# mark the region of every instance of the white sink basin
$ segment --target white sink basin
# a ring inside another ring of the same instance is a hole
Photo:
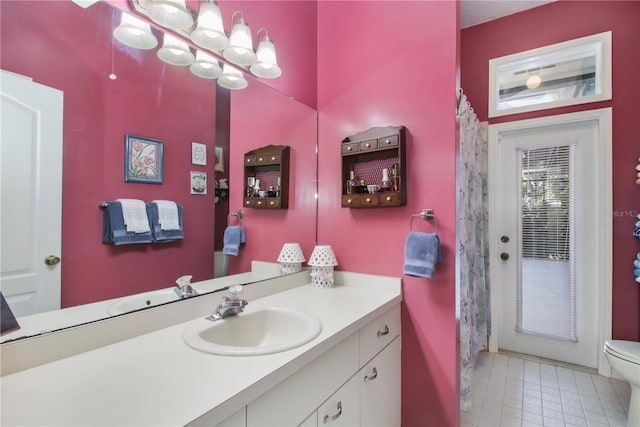
[[[268,354],[280,352],[298,347],[314,339],[320,334],[322,327],[320,320],[314,315],[295,309],[279,307],[270,307],[253,311],[249,308],[243,313],[213,322],[209,320],[203,319],[192,324],[184,331],[183,336],[185,343],[194,349],[211,354],[231,356],[244,356]]]
[[[109,315],[116,315],[156,305],[178,300],[179,296],[174,292],[172,288],[148,292],[147,292],[122,298],[114,302],[107,310]]]

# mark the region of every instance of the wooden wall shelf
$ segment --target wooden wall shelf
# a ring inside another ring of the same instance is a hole
[[[406,205],[407,201],[406,180],[406,139],[404,126],[389,126],[387,127],[375,127],[359,133],[349,136],[343,140],[341,145],[342,163],[342,207],[355,208],[389,207]],[[395,185],[388,191],[381,190],[374,193],[368,191],[366,185],[381,185],[383,169],[387,169],[389,178]],[[365,184],[356,186],[350,191],[348,183],[352,170],[355,176],[355,180],[359,185],[363,179]],[[398,171],[394,177],[392,172],[394,168]]]

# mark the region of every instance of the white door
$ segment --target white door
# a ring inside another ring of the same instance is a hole
[[[1,70],[0,79],[1,116],[0,137],[1,182],[0,229],[0,288],[15,315],[22,316],[60,308],[61,283],[59,259],[61,252],[62,137],[63,133],[63,92],[35,83],[31,79]]]
[[[607,157],[602,150],[610,138],[603,137],[603,127],[600,119],[587,112],[490,126],[490,150],[494,150],[495,163],[489,189],[493,192],[492,202],[491,265],[498,298],[498,324],[493,327],[498,333],[498,346],[503,349],[591,367],[598,367],[602,344],[603,289],[607,286],[605,273],[610,267],[610,251],[605,253],[610,236],[610,211],[605,211],[611,188],[605,176]]]

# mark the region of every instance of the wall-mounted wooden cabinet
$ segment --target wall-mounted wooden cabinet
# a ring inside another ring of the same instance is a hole
[[[342,163],[342,207],[356,208],[385,207],[406,205],[407,201],[406,178],[406,139],[404,126],[390,126],[388,127],[375,127],[359,133],[349,136],[343,140],[341,145]],[[388,178],[389,182],[383,183],[383,177]],[[378,189],[370,187],[378,185]]]
[[[245,186],[244,207],[272,209],[288,209],[289,189],[290,147],[270,145],[247,152],[244,156],[244,180]]]

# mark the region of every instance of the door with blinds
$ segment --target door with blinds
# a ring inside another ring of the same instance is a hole
[[[498,332],[499,348],[596,368],[599,356],[600,263],[598,246],[601,238],[600,214],[602,202],[599,198],[602,183],[598,181],[598,143],[600,131],[597,119],[525,127],[510,126],[508,130],[494,132],[497,166],[493,183],[495,215],[491,264],[496,273],[499,303]]]

